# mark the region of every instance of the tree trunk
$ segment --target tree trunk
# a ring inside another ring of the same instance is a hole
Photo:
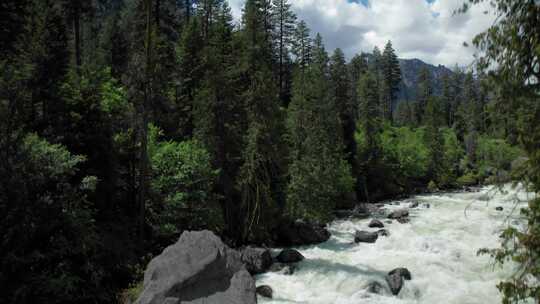
[[[146,0],[146,12],[147,16],[146,25],[146,56],[144,100],[140,112],[141,117],[140,136],[141,144],[140,151],[139,194],[139,231],[141,243],[144,238],[145,214],[145,204],[147,192],[147,180],[149,173],[149,163],[147,147],[148,145],[148,117],[147,110],[150,104],[151,92],[151,54],[152,42],[151,14],[152,0]]]
[[[75,51],[76,61],[77,73],[80,74],[80,68],[82,64],[81,44],[80,31],[80,8],[77,6],[75,9],[73,18],[73,22],[75,39]]]

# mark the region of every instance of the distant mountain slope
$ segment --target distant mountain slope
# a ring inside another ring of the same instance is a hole
[[[400,85],[400,90],[398,94],[398,100],[415,100],[418,83],[418,77],[422,68],[426,67],[431,72],[435,95],[441,95],[441,79],[444,74],[452,74],[453,72],[443,65],[435,66],[424,62],[418,59],[399,59],[402,76],[402,81]]]

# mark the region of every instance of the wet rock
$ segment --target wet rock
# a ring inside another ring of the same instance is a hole
[[[241,257],[242,261],[245,265],[247,270],[253,275],[262,273],[266,271],[272,264],[273,260],[272,261],[272,256],[269,250],[264,248],[248,247],[241,250]]]
[[[410,219],[405,217],[403,218],[398,218],[397,221],[402,224],[405,224],[410,222]]]
[[[415,201],[411,203],[409,207],[410,208],[417,208],[419,206],[419,202]]]
[[[373,228],[383,228],[384,226],[384,224],[380,221],[376,219],[373,219],[368,225],[368,227]]]
[[[270,299],[273,298],[273,291],[271,287],[267,285],[261,285],[256,288],[256,293],[261,296],[263,297],[270,298]]]
[[[317,223],[300,220],[297,220],[293,222],[286,222],[279,225],[275,234],[276,238],[275,240],[276,244],[284,247],[291,246],[296,246],[316,244],[327,241],[330,237],[330,232],[325,227],[325,225]]]
[[[292,264],[288,264],[280,263],[279,262],[271,265],[268,271],[273,272],[277,272],[286,275],[291,275],[295,272],[296,268],[296,266]]]
[[[393,222],[392,220],[386,220],[385,223],[390,224],[394,223]]]
[[[296,263],[301,261],[305,259],[305,258],[301,253],[294,249],[283,249],[276,258],[278,262],[285,263]]]
[[[203,301],[209,304],[234,303],[254,304],[257,302],[256,295],[255,282],[253,278],[245,268],[242,262],[240,253],[227,247],[216,235],[209,231],[190,232],[186,231],[181,236],[178,242],[168,247],[159,255],[154,258],[147,266],[144,277],[143,290],[135,304],[189,303],[199,303]]]
[[[375,243],[378,237],[378,233],[376,232],[360,231],[356,231],[355,233],[354,242],[357,243],[363,242],[368,243]]]
[[[409,216],[409,211],[406,209],[399,209],[401,210],[396,210],[392,212],[388,215],[388,218],[393,219],[397,219]]]
[[[404,280],[403,282],[403,278],[400,274],[396,273],[386,275],[385,279],[393,295],[398,295],[403,286]]]
[[[387,229],[381,229],[377,231],[377,233],[379,236],[383,236],[387,237],[391,234],[390,233]]]
[[[370,293],[378,294],[382,294],[384,290],[384,286],[379,282],[377,281],[373,281],[369,283],[368,284],[366,290]]]
[[[398,268],[397,268],[389,272],[388,275],[392,275],[397,274],[404,278],[406,280],[411,280],[412,278],[410,271],[406,268],[402,267]]]
[[[501,206],[499,206],[494,209],[497,211],[502,211],[505,209]]]

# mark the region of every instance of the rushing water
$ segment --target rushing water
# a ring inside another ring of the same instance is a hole
[[[306,258],[293,275],[267,273],[257,277],[257,285],[271,285],[275,297],[271,300],[259,298],[260,303],[311,303],[316,304],[347,303],[453,303],[458,304],[471,303],[500,303],[501,296],[496,287],[498,282],[512,274],[512,265],[494,266],[489,256],[476,256],[479,248],[493,248],[498,246],[500,232],[507,224],[520,225],[518,208],[527,198],[527,193],[506,187],[504,194],[491,187],[484,187],[479,192],[467,193],[454,193],[420,196],[400,202],[396,205],[385,205],[385,209],[407,208],[413,201],[419,201],[420,207],[410,210],[410,224],[401,224],[396,221],[390,224],[384,223],[390,233],[390,237],[380,237],[375,244],[352,244],[355,230],[376,231],[366,226],[371,219],[336,221],[329,226],[332,236],[328,241],[320,245],[297,248]],[[412,281],[406,281],[398,296],[392,296],[384,279],[385,273],[397,267],[406,267],[412,272]],[[380,294],[369,293],[365,288],[373,281],[379,281],[386,289]],[[502,206],[504,211],[495,211],[496,206]],[[523,201],[516,205],[516,197]]]

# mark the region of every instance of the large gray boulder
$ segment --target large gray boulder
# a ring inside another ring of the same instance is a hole
[[[145,272],[143,290],[135,304],[193,304],[197,303],[212,304],[256,304],[256,294],[255,281],[245,268],[242,262],[240,253],[227,247],[216,235],[209,231],[201,231],[199,232],[184,232],[178,242],[168,247],[158,256],[149,263]]]

